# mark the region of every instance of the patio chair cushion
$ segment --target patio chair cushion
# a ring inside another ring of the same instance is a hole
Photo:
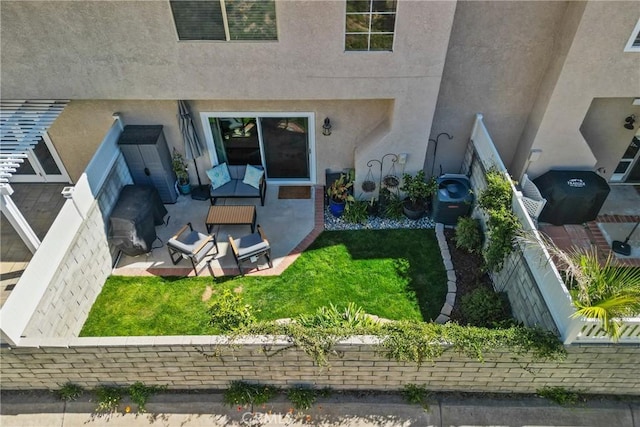
[[[259,233],[255,233],[233,240],[238,249],[238,259],[245,259],[255,254],[261,253],[269,248],[269,243],[266,241],[264,241]]]
[[[231,180],[230,172],[226,163],[221,164],[216,166],[206,172],[211,182],[211,185],[214,190],[230,182]]]
[[[260,189],[260,183],[264,173],[264,171],[251,165],[247,165],[246,168],[244,178],[242,182],[251,186],[256,189]]]
[[[179,239],[170,239],[167,244],[185,254],[195,254],[195,251],[202,242],[210,236],[196,231],[191,231],[190,233],[179,237]],[[206,254],[213,246],[213,242],[208,244],[209,248],[206,247],[198,253]]]

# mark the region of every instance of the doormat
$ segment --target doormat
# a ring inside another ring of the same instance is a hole
[[[309,199],[311,196],[311,187],[307,186],[279,186],[278,199]]]

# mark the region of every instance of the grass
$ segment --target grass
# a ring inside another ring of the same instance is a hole
[[[221,278],[200,277],[195,278],[133,277],[112,276],[108,279],[95,303],[81,332],[81,336],[191,335],[214,334],[220,332],[209,324],[207,293],[218,293],[226,288],[241,293],[245,303],[253,306],[256,320],[270,320],[314,313],[318,307],[332,304],[342,308],[353,301],[368,313],[395,320],[432,320],[438,316],[447,292],[446,276],[434,230],[390,230],[326,231],[281,276]]]

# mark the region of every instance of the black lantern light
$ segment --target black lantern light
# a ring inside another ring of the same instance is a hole
[[[633,114],[625,118],[625,124],[623,125],[626,129],[633,130],[636,116]]]
[[[332,126],[330,122],[330,120],[328,117],[324,119],[324,123],[322,127],[322,131],[323,135],[327,136],[331,135],[331,130]]]

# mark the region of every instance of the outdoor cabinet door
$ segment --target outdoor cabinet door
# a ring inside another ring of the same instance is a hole
[[[153,185],[149,175],[148,176],[145,170],[146,166],[138,145],[121,145],[120,147],[132,177],[134,184],[139,185]]]
[[[166,143],[162,140],[156,145],[140,145],[139,147],[146,167],[150,173],[149,177],[153,185],[157,188],[161,198],[164,203],[175,203],[177,196],[175,190],[175,183],[176,179],[171,166],[170,156],[167,148],[167,153],[162,152],[164,147],[166,150]]]

